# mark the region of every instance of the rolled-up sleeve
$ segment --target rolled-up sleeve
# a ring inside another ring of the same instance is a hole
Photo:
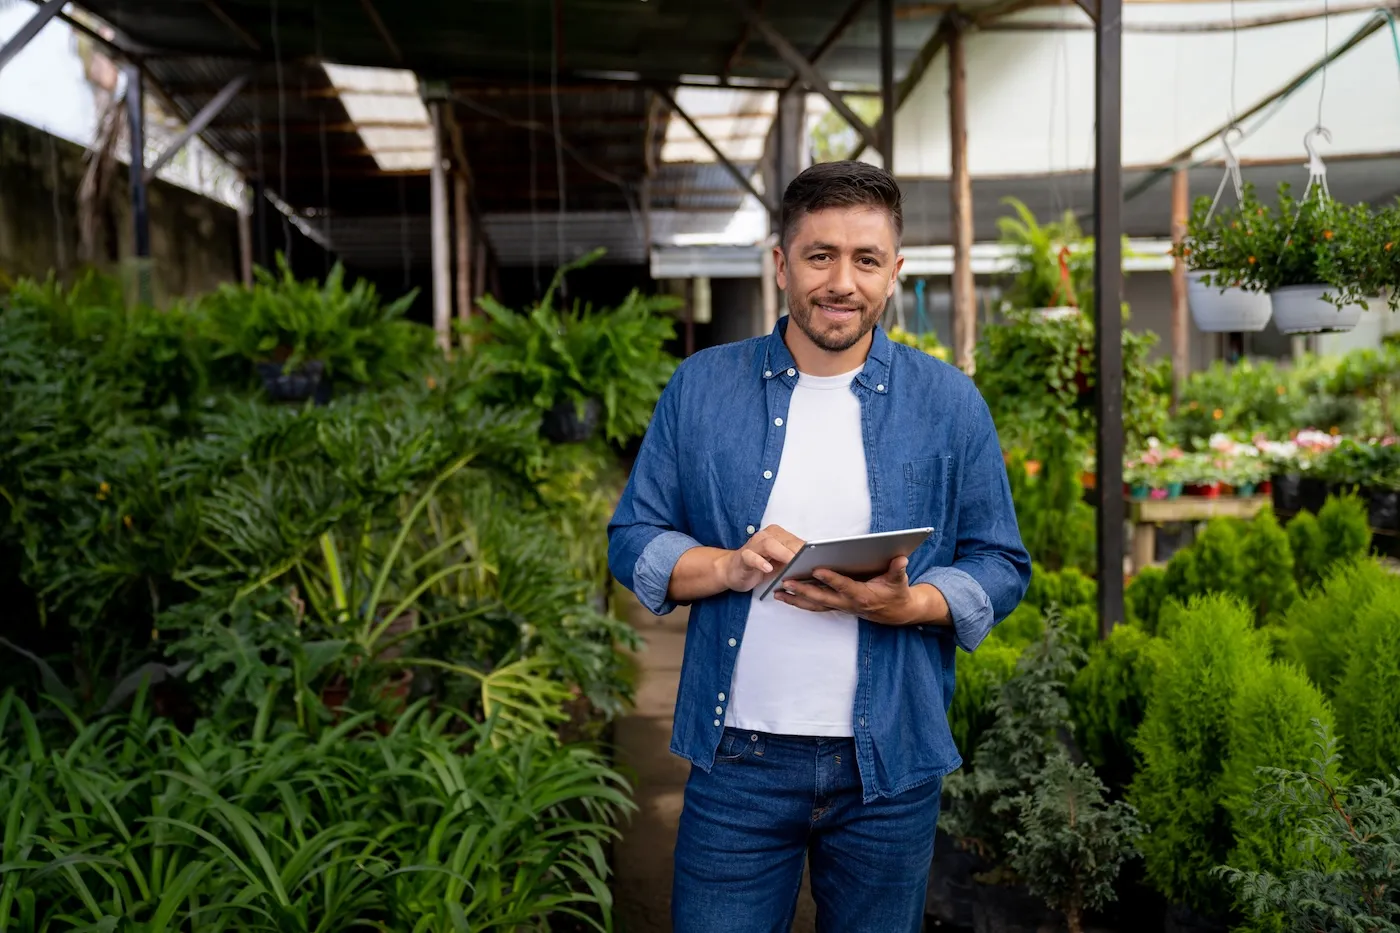
[[[630,476],[609,526],[609,568],[616,579],[636,595],[640,603],[657,616],[672,612],[677,604],[667,598],[671,575],[682,554],[701,544],[688,533],[681,484],[675,427],[684,363],[664,390],[645,435]]]
[[[1005,619],[1023,599],[1031,578],[1031,559],[1021,539],[1004,460],[992,417],[980,393],[970,387],[969,418],[954,493],[957,504],[957,538],[953,565],[930,568],[914,580],[937,587],[948,604],[957,645],[970,653],[977,648],[995,626]]]

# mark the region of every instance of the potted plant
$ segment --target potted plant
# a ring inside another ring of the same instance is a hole
[[[1276,206],[1272,211],[1259,206],[1251,232],[1259,247],[1219,273],[1238,279],[1248,289],[1266,291],[1270,296],[1275,324],[1283,334],[1295,334],[1349,331],[1355,327],[1362,311],[1367,309],[1367,298],[1383,277],[1383,271],[1377,267],[1370,209],[1365,205],[1345,205],[1318,191],[1295,201],[1286,182],[1280,184]]]
[[[515,313],[487,294],[478,301],[484,313],[460,325],[471,341],[476,362],[487,370],[483,392],[486,401],[533,406],[542,414],[542,434],[555,443],[583,442],[601,432],[611,441],[622,443],[644,432],[657,401],[677,362],[664,348],[674,334],[674,322],[669,313],[681,304],[674,296],[647,296],[634,289],[617,307],[600,309],[577,302],[569,309],[556,308],[556,293],[565,273],[594,262],[605,252],[600,248],[560,268],[540,301],[526,313]]]
[[[1031,310],[1036,316],[1051,319],[1069,318],[1079,314],[1081,295],[1089,292],[1092,286],[1093,250],[1075,249],[1086,241],[1072,211],[1066,211],[1060,221],[1041,225],[1026,205],[1013,196],[1002,199],[1016,214],[997,218],[1002,242],[1013,247],[1016,255],[1016,270],[1006,298],[1011,307]]]
[[[1254,229],[1262,210],[1254,195],[1253,186],[1245,184],[1240,202],[1236,207],[1212,213],[1212,199],[1203,196],[1196,201],[1183,240],[1173,246],[1173,253],[1187,265],[1188,303],[1194,323],[1202,332],[1251,332],[1263,330],[1272,315],[1272,306],[1268,295],[1243,289],[1240,270],[1250,265],[1249,259],[1258,249]]]

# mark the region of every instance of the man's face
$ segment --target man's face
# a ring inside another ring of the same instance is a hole
[[[799,221],[786,251],[776,249],[775,261],[778,286],[785,290],[791,320],[815,346],[835,354],[853,347],[874,328],[893,292],[903,257],[898,255],[893,220],[885,209],[868,206],[830,208],[807,213]]]

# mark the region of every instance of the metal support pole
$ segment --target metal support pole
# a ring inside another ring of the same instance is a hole
[[[1101,637],[1106,638],[1124,617],[1124,535],[1122,383],[1122,310],[1121,227],[1123,199],[1121,154],[1122,60],[1122,0],[1100,0],[1095,28],[1096,70],[1096,124],[1094,196],[1096,345],[1098,368],[1097,457],[1098,552],[1097,573]]]
[[[433,320],[439,346],[446,352],[450,348],[451,310],[450,254],[449,243],[449,209],[447,187],[447,166],[444,136],[443,104],[441,100],[432,100],[428,102],[433,134],[433,160],[430,171],[431,250],[433,289]]]
[[[974,369],[974,350],[976,338],[976,298],[971,256],[974,234],[973,203],[967,153],[967,122],[966,75],[963,33],[959,23],[950,28],[947,42],[950,76],[949,89],[950,139],[951,144],[950,185],[953,253],[954,264],[951,284],[954,364],[970,375]]]
[[[23,50],[48,22],[61,12],[66,0],[47,0],[19,30],[0,50],[0,70],[3,70],[6,65]]]
[[[138,64],[130,63],[122,66],[127,80],[125,97],[128,121],[129,151],[129,185],[132,211],[134,268],[136,283],[136,298],[139,303],[149,305],[153,299],[150,264],[151,248],[147,186],[144,175],[145,128],[144,123],[144,93],[142,72]]]
[[[255,191],[251,185],[246,185],[237,210],[240,268],[240,280],[245,287],[250,287],[253,283],[253,236],[252,227],[253,205],[251,201]]]
[[[896,88],[894,77],[894,0],[879,0],[880,54],[880,84],[882,107],[879,138],[883,167],[893,175],[894,169],[894,120],[897,108],[895,96]]]

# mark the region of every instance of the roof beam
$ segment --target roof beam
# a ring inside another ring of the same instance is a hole
[[[56,16],[61,12],[65,0],[47,0],[0,50],[0,71],[27,46],[30,41]]]
[[[1400,1],[1387,3],[1363,2],[1331,5],[1325,9],[1323,7],[1238,19],[1233,22],[1226,20],[1173,23],[1126,23],[1122,26],[1124,33],[1157,34],[1198,34],[1260,28],[1307,21],[1335,15],[1381,10],[1400,11]],[[1069,23],[1038,21],[1020,21],[990,24],[983,27],[984,31],[1013,32],[1069,31],[1090,31],[1093,27],[1091,23]]]
[[[752,26],[789,66],[793,68],[811,89],[821,94],[852,128],[859,133],[868,146],[879,148],[879,140],[876,132],[845,103],[841,96],[832,90],[825,80],[801,53],[765,19],[760,15],[744,0],[731,0],[735,6]]]
[[[809,62],[814,68],[819,62],[841,38],[870,1],[868,0],[854,0],[808,58]],[[801,74],[796,74],[779,94],[785,95],[793,90],[801,81]]]
[[[216,96],[209,100],[187,124],[181,133],[166,148],[145,171],[144,176],[147,183],[154,179],[158,171],[171,161],[184,147],[193,138],[204,131],[215,117],[226,108],[252,76],[252,71],[248,70],[236,76],[227,83]]]
[[[682,109],[668,90],[662,87],[656,87],[655,92],[690,128],[695,134],[712,152],[716,158],[733,177],[770,212],[774,211],[773,201],[757,191],[750,178],[743,173],[719,148],[697,123]]]

